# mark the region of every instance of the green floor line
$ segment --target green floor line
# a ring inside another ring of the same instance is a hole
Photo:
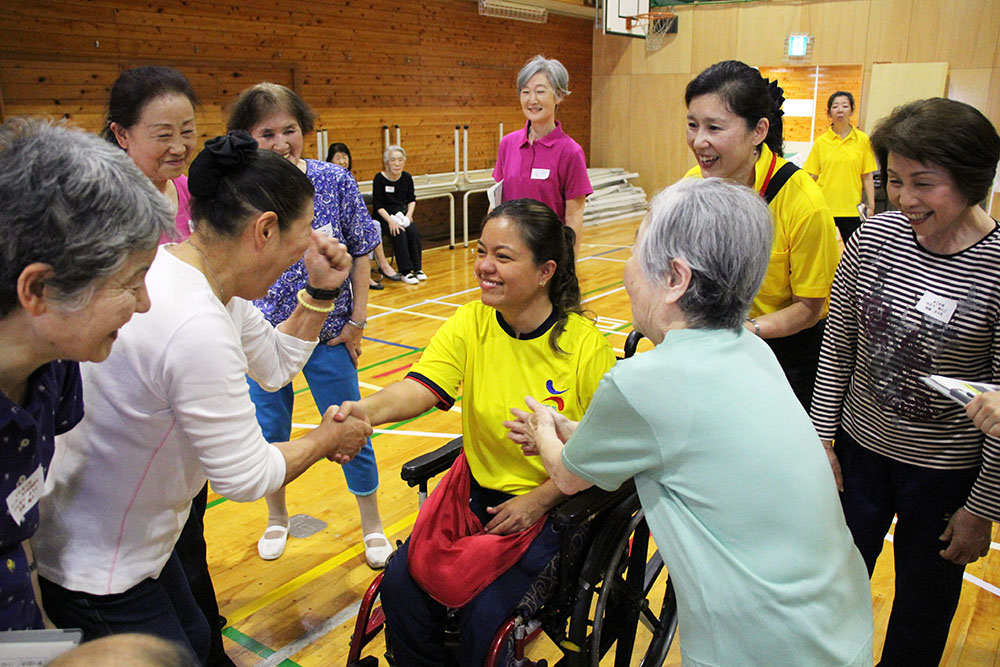
[[[224,496],[217,499],[212,501],[211,501],[206,504],[206,510],[211,508],[227,500]]]
[[[222,634],[244,648],[265,659],[276,653],[263,644],[236,629],[232,626],[228,626],[222,630]],[[277,667],[302,667],[290,659],[286,659],[279,663]]]
[[[589,295],[609,288],[618,286],[623,284],[622,279],[613,283],[581,293],[584,297]]]
[[[418,352],[422,352],[425,348],[418,348],[384,360],[358,369],[359,373],[376,368],[382,365],[411,355]],[[293,392],[297,395],[308,391],[308,386],[307,386]]]

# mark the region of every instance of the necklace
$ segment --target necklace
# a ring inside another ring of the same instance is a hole
[[[198,253],[202,260],[204,266],[208,272],[206,276],[209,282],[211,287],[219,292],[220,300],[225,304],[225,292],[220,281],[217,278],[204,252],[195,244],[193,240],[189,238],[187,241],[190,246]]]

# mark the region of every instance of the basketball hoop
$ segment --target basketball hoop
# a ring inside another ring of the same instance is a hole
[[[633,27],[637,27],[645,34],[647,51],[656,51],[662,46],[667,34],[676,33],[676,14],[668,11],[653,11],[625,18],[627,31],[631,31]]]

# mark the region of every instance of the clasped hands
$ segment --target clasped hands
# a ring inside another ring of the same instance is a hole
[[[543,405],[530,396],[524,400],[531,412],[514,408],[510,410],[516,419],[504,421],[503,426],[508,429],[507,437],[521,446],[522,452],[525,456],[536,456],[540,454],[539,443],[543,441],[565,443],[575,429],[578,423],[570,420],[551,407]]]

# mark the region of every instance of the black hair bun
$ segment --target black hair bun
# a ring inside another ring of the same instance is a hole
[[[206,142],[202,151],[192,162],[189,169],[189,190],[194,197],[209,197],[214,196],[226,172],[248,163],[251,155],[257,151],[258,143],[245,130],[232,130],[225,135],[216,137]]]
[[[780,116],[785,115],[781,108],[785,100],[783,94],[783,90],[778,84],[777,78],[769,81],[767,83],[769,95],[772,101],[772,108],[775,115]]]

